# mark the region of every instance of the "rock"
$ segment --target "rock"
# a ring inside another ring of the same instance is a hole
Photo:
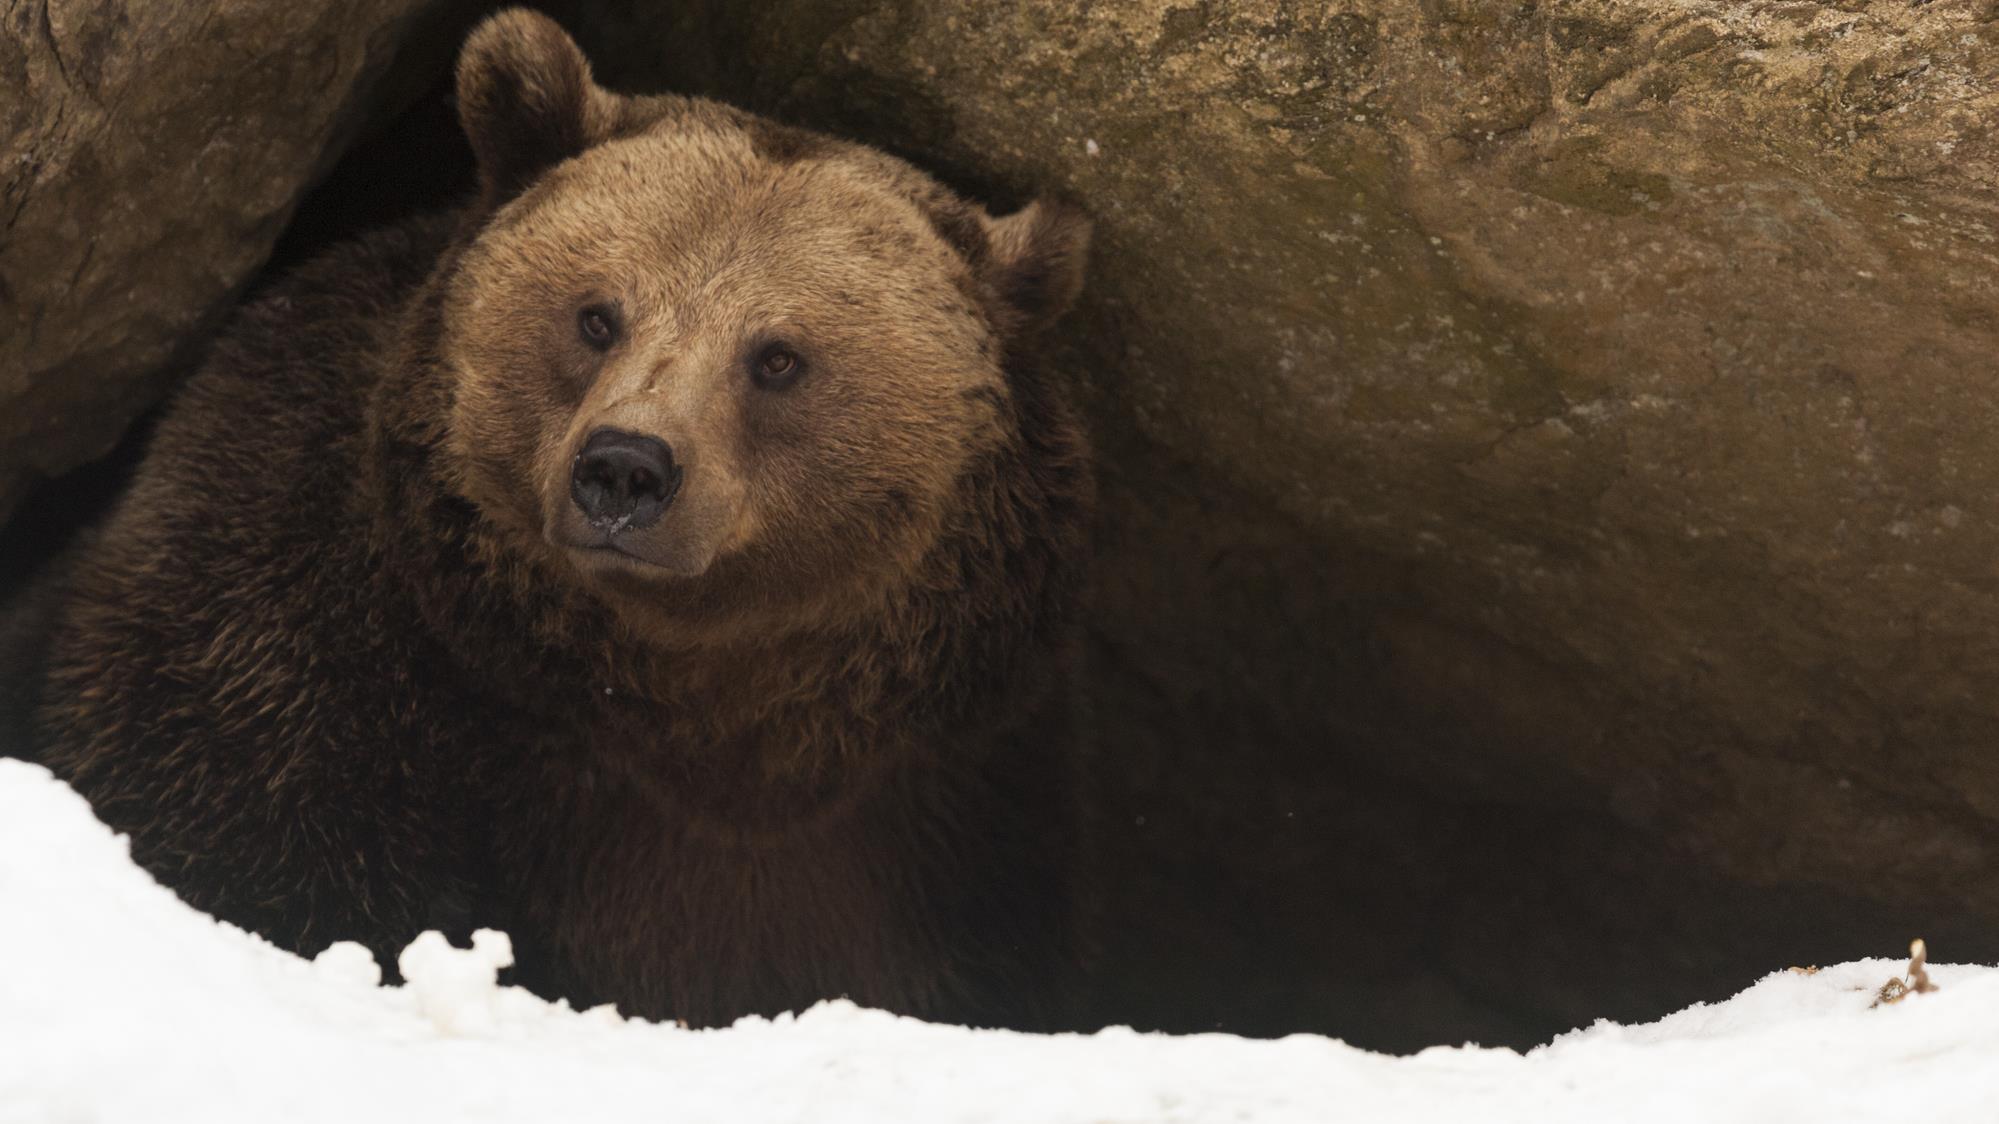
[[[303,191],[355,134],[402,37],[437,0],[367,0],[331,5],[252,0],[78,0],[32,3],[21,0],[0,14],[0,267],[0,518],[32,482],[102,454],[171,381],[171,361],[194,344],[264,259]]]
[[[1125,902],[1150,921],[1111,940],[1130,997],[1173,985],[1266,1030],[1360,1001],[1386,1011],[1413,997],[1480,993],[1534,1028],[1731,989],[1761,956],[1954,928],[1960,957],[1998,957],[1999,503],[1999,4],[1978,2],[1583,0],[1557,5],[1483,0],[1046,3],[774,0],[761,5],[647,6],[583,2],[573,14],[613,79],[705,92],[894,148],[990,196],[1046,186],[1078,196],[1101,222],[1088,305],[1071,330],[1091,387],[1108,478],[1097,692],[1114,806],[1134,819],[1109,838]],[[1480,951],[1493,897],[1547,905],[1538,952],[1502,921],[1513,954]],[[1594,1010],[1522,981],[1521,963],[1570,964],[1599,983]],[[1375,982],[1322,982],[1335,953],[1382,950]],[[1559,930],[1614,914],[1636,944]]]

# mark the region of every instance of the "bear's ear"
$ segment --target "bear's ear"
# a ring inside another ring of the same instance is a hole
[[[989,256],[986,263],[1001,298],[1022,318],[1022,326],[1031,333],[1048,327],[1070,308],[1082,288],[1092,227],[1090,221],[1077,207],[1045,197],[1010,215],[988,220]]]
[[[456,71],[457,112],[477,159],[483,203],[496,207],[520,193],[540,173],[607,137],[620,100],[594,84],[586,57],[557,23],[540,13],[516,7],[487,18],[469,36],[459,56]]]

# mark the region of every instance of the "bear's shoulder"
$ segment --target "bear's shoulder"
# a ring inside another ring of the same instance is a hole
[[[175,456],[185,436],[202,445],[238,445],[257,441],[262,431],[281,441],[301,436],[276,431],[294,422],[323,430],[356,422],[368,388],[386,366],[404,308],[449,244],[461,219],[447,212],[409,220],[330,247],[252,295],[222,327],[198,371],[174,400],[149,457]],[[255,420],[257,427],[230,429]]]
[[[234,655],[276,681],[279,667],[312,662],[277,659],[277,645],[304,650],[354,632],[371,613],[371,511],[364,497],[370,403],[375,385],[391,366],[400,317],[456,228],[449,215],[411,221],[332,248],[256,293],[230,318],[162,415],[130,487],[57,576],[65,605],[48,653],[52,676],[76,667],[130,680],[131,705],[176,685],[185,691],[204,676],[228,667],[233,646],[260,646]]]

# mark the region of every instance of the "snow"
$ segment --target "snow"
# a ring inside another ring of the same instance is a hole
[[[1873,1006],[1879,988],[1906,967],[1901,960],[1863,960],[1808,974],[1780,969],[1725,1003],[1697,1006],[1645,1027],[1598,1023],[1528,1053],[1449,1046],[1398,1059],[1303,1035],[1276,1041],[1145,1035],[1119,1029],[1088,1036],[1044,1037],[930,1025],[834,1001],[795,1016],[702,1032],[621,1019],[608,1008],[579,1013],[492,982],[512,954],[504,935],[483,932],[472,950],[455,949],[433,934],[412,944],[399,961],[409,985],[384,989],[373,961],[359,947],[339,944],[309,963],[186,908],[129,862],[126,844],[93,819],[84,802],[40,768],[0,759],[0,1124],[84,1121],[701,1121],[926,1122],[1321,1121],[1988,1121],[1999,1117],[1999,968],[1932,966],[1939,990]]]

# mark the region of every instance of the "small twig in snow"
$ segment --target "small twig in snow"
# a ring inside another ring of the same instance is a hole
[[[1911,961],[1905,977],[1892,978],[1880,988],[1873,1006],[1898,1003],[1912,993],[1919,994],[1937,991],[1939,987],[1930,980],[1926,966],[1927,950],[1925,941],[1919,938],[1911,943]]]
[[[1926,943],[1920,937],[1911,943],[1911,962],[1908,972],[1911,990],[1921,994],[1938,990],[1938,986],[1931,982],[1926,969],[1926,960],[1927,954]]]

